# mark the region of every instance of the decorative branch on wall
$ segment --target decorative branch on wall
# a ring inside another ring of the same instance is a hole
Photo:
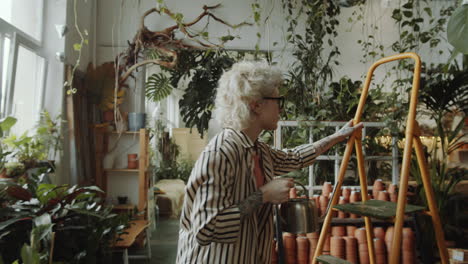
[[[146,64],[157,64],[172,69],[177,65],[179,51],[186,49],[198,49],[219,48],[226,42],[236,37],[229,35],[219,38],[220,43],[216,44],[209,41],[208,32],[192,30],[192,27],[200,22],[203,18],[207,17],[209,22],[210,18],[233,29],[243,26],[252,24],[245,22],[233,25],[214,15],[211,11],[221,6],[220,4],[213,6],[203,6],[203,12],[196,18],[193,21],[184,23],[183,20],[184,16],[179,13],[174,13],[166,7],[153,8],[145,12],[141,18],[140,27],[135,36],[132,42],[127,43],[129,46],[126,51],[118,55],[116,59],[116,64],[119,65],[119,76],[118,83],[119,87],[123,86],[126,81],[133,73],[137,68]],[[145,18],[152,13],[166,14],[177,23],[160,31],[152,31],[147,28],[144,23]],[[155,50],[159,56],[156,58],[151,58],[142,60],[142,53],[150,49]],[[183,38],[177,38],[176,33],[181,32],[184,36]]]

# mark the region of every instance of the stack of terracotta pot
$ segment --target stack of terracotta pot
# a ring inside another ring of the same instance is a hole
[[[331,231],[326,237],[321,255],[331,255],[348,261],[352,263],[370,263],[370,261],[365,228],[361,227],[359,228],[353,225],[336,225],[331,227]],[[313,233],[295,235],[290,233],[283,233],[283,243],[286,263],[291,264],[306,264],[311,263],[318,244],[319,235],[318,231]],[[376,226],[373,230],[374,236],[373,240],[377,264],[384,264],[388,263],[393,237],[393,226],[386,228]],[[414,244],[415,236],[413,231],[409,228],[404,228],[402,236],[401,255],[401,263],[406,264],[410,264],[415,262],[415,248]],[[272,251],[272,263],[277,263],[277,253],[276,244],[274,243]]]
[[[366,233],[364,228],[359,228],[353,225],[336,225],[331,227],[331,233],[327,235],[322,251],[322,255],[332,255],[348,261],[352,263],[370,263],[369,258]],[[319,236],[318,232],[296,235],[289,233],[283,233],[283,242],[286,264],[296,263],[301,264],[311,263],[318,243]],[[386,231],[383,227],[375,227],[373,231],[375,236],[373,241],[376,255],[376,264],[383,264],[387,263],[393,237],[393,227],[389,226]],[[374,182],[372,190],[372,194],[369,194],[369,199],[376,199],[397,202],[397,185],[390,184],[386,189],[383,181],[379,179]],[[413,263],[415,259],[414,232],[409,228],[404,228],[402,238],[402,264]],[[310,198],[314,200],[320,216],[324,216],[333,191],[331,183],[325,182],[323,186],[321,195],[314,195]],[[348,187],[343,187],[337,195],[341,195],[339,200],[339,204],[358,202],[362,200],[362,196],[360,191],[356,189]],[[357,218],[361,216],[339,211],[335,211],[333,216],[340,218]],[[272,263],[277,263],[277,250],[275,242],[272,251]],[[297,198],[297,193],[295,188],[291,188],[290,193],[290,198]]]
[[[393,184],[389,184],[387,188],[385,188],[385,183],[380,179],[378,179],[373,183],[372,194],[367,195],[369,199],[373,199],[396,202],[398,194],[397,193],[397,186]],[[330,182],[325,182],[322,187],[322,195],[314,195],[310,198],[314,200],[314,201],[318,209],[319,216],[324,216],[333,192],[333,188]],[[343,187],[338,195],[341,195],[339,199],[339,204],[342,204],[358,202],[362,200],[362,195],[359,189],[347,187]],[[344,218],[359,218],[360,216],[355,214],[351,214],[344,212],[339,212],[333,211],[332,214],[333,217]],[[290,194],[290,198],[295,198],[297,197],[295,188],[292,188]]]

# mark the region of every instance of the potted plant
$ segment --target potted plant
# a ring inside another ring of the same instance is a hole
[[[46,109],[41,112],[41,116],[37,126],[36,127],[36,135],[34,136],[38,142],[40,142],[44,146],[44,150],[46,153],[46,161],[48,166],[55,172],[55,159],[62,150],[62,146],[63,136],[61,132],[61,124],[67,121],[61,119],[61,115],[57,115],[54,119]]]
[[[4,164],[5,172],[6,176],[9,178],[17,178],[21,176],[26,172],[24,164],[19,162],[7,162]]]
[[[14,156],[17,160],[25,165],[26,170],[31,168],[35,168],[38,161],[45,160],[47,155],[47,151],[44,144],[37,139],[32,136],[28,136],[28,132],[27,131],[19,137],[13,134],[3,140],[6,145],[12,150]]]
[[[112,207],[105,205],[102,196],[102,191],[96,186],[83,187],[64,185],[57,185],[44,183],[45,175],[32,175],[21,183],[9,182],[5,183],[0,181],[0,197],[6,199],[6,204],[0,207],[0,255],[5,263],[12,263],[17,260],[28,263],[26,254],[34,250],[34,255],[41,259],[41,263],[113,263],[108,259],[109,248],[115,241],[117,236],[122,233],[128,224],[129,218],[124,214],[116,214],[112,212]],[[28,252],[24,252],[25,246]]]
[[[11,152],[7,151],[3,141],[5,133],[9,131],[12,126],[16,123],[17,119],[12,117],[7,117],[7,118],[0,120],[0,174],[0,178],[5,177],[6,177],[6,172],[4,168],[4,166],[8,156],[9,154],[10,156]]]

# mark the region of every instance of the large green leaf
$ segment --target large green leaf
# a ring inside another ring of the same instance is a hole
[[[455,47],[455,49],[465,54],[468,54],[468,4],[464,4],[456,9],[450,19],[447,26],[447,32],[448,42]]]
[[[3,132],[5,132],[9,130],[17,121],[17,119],[13,117],[6,117],[6,118],[0,121],[0,137],[3,137]]]
[[[29,219],[31,218],[18,217],[17,218],[13,218],[6,221],[0,222],[0,231],[7,227],[8,226],[15,223],[23,220]]]
[[[26,244],[24,244],[21,250],[21,254],[22,262],[25,264],[40,264],[40,258],[39,253],[35,249],[30,246]]]
[[[171,84],[170,80],[165,74],[161,73],[155,73],[149,77],[145,85],[146,89],[146,97],[151,100],[155,102],[159,101],[165,98],[171,94],[173,88]]]

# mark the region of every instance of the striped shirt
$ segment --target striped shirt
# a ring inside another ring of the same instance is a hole
[[[185,190],[185,196],[179,235],[177,263],[231,263],[236,264],[243,263],[270,263],[274,233],[273,212],[271,204],[265,203],[254,213],[242,218],[238,204],[252,194],[258,190],[255,182],[253,155],[255,151],[254,144],[247,135],[242,132],[231,129],[225,129],[212,139],[200,156],[193,169]],[[280,150],[274,149],[262,142],[258,142],[257,147],[262,158],[266,184],[275,177],[312,164],[317,155],[314,147],[311,143],[288,150]]]

